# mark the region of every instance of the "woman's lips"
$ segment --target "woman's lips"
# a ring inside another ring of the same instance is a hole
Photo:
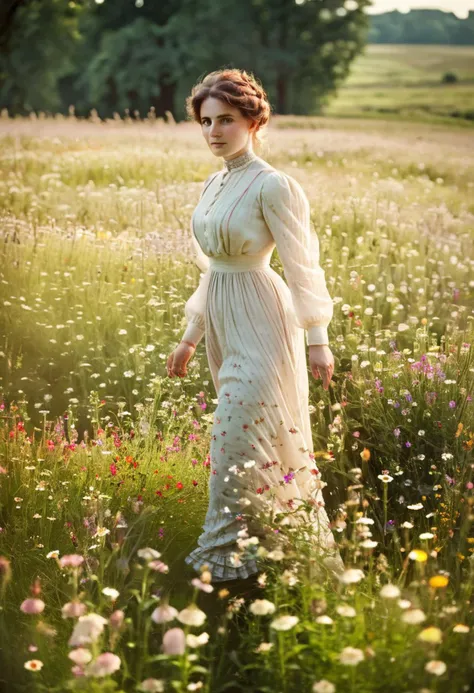
[[[222,146],[226,143],[212,143],[213,146]]]

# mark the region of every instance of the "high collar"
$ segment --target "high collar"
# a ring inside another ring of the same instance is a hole
[[[233,171],[241,169],[245,167],[253,161],[259,157],[251,150],[247,150],[237,157],[233,159],[228,161],[224,159],[224,166],[226,171]]]

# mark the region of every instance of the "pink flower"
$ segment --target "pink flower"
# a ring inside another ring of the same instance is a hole
[[[124,620],[125,614],[122,610],[116,610],[110,615],[109,620],[109,625],[114,629],[118,630],[121,626]]]
[[[62,556],[59,560],[60,565],[62,568],[67,567],[78,567],[84,562],[84,558],[77,554],[70,554]]]
[[[91,663],[87,666],[85,671],[86,676],[101,677],[110,675],[116,672],[121,667],[121,661],[118,656],[110,652],[107,652],[100,655]]]
[[[162,647],[164,654],[171,655],[179,655],[184,654],[186,646],[185,632],[180,628],[176,627],[169,630],[164,634],[163,639]]]
[[[148,567],[158,572],[163,573],[167,573],[169,569],[167,565],[161,561],[159,560],[153,560],[148,563]]]
[[[178,613],[177,609],[173,607],[168,604],[164,604],[159,606],[153,611],[151,615],[151,619],[156,623],[163,623],[174,620]]]
[[[30,598],[25,599],[20,606],[21,611],[27,614],[38,614],[42,612],[45,607],[45,603],[40,599]]]
[[[82,647],[78,647],[78,648],[71,651],[68,656],[76,665],[82,666],[88,663],[92,660],[92,653],[86,648]]]
[[[86,605],[76,600],[72,602],[66,603],[62,608],[62,618],[78,618],[86,613],[87,609]]]

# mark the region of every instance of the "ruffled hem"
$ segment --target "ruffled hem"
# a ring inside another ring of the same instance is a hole
[[[199,547],[194,550],[185,558],[185,562],[192,565],[198,573],[203,564],[207,564],[212,575],[212,583],[222,581],[237,579],[245,579],[259,572],[256,560],[252,559],[248,560],[240,566],[234,566],[230,564],[231,554],[217,554],[213,548],[201,548]]]

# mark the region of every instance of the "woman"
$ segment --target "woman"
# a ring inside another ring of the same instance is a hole
[[[238,552],[244,538],[255,536],[267,548],[275,537],[264,530],[260,519],[264,513],[296,511],[303,500],[312,502],[311,523],[318,531],[318,543],[328,570],[338,573],[344,570],[324,507],[321,478],[314,462],[308,402],[309,388],[304,338],[306,329],[311,371],[315,378],[322,377],[326,391],[334,370],[334,359],[328,344],[328,326],[333,314],[333,306],[319,262],[318,237],[310,230],[310,206],[300,185],[290,176],[277,170],[254,153],[253,145],[269,119],[270,107],[265,91],[250,74],[234,68],[209,73],[193,90],[187,101],[187,113],[201,125],[203,135],[214,156],[223,157],[224,167],[207,179],[191,220],[192,238],[197,264],[203,272],[198,288],[186,303],[185,312],[188,324],[181,342],[167,360],[168,375],[182,377],[199,341],[206,335],[206,352],[218,399],[211,436],[211,472],[209,484],[209,505],[198,547],[184,560],[198,570],[207,563],[214,582],[248,578],[258,572],[256,560]],[[270,267],[270,259],[276,245],[288,285]],[[298,514],[287,514],[290,524],[299,523]]]

